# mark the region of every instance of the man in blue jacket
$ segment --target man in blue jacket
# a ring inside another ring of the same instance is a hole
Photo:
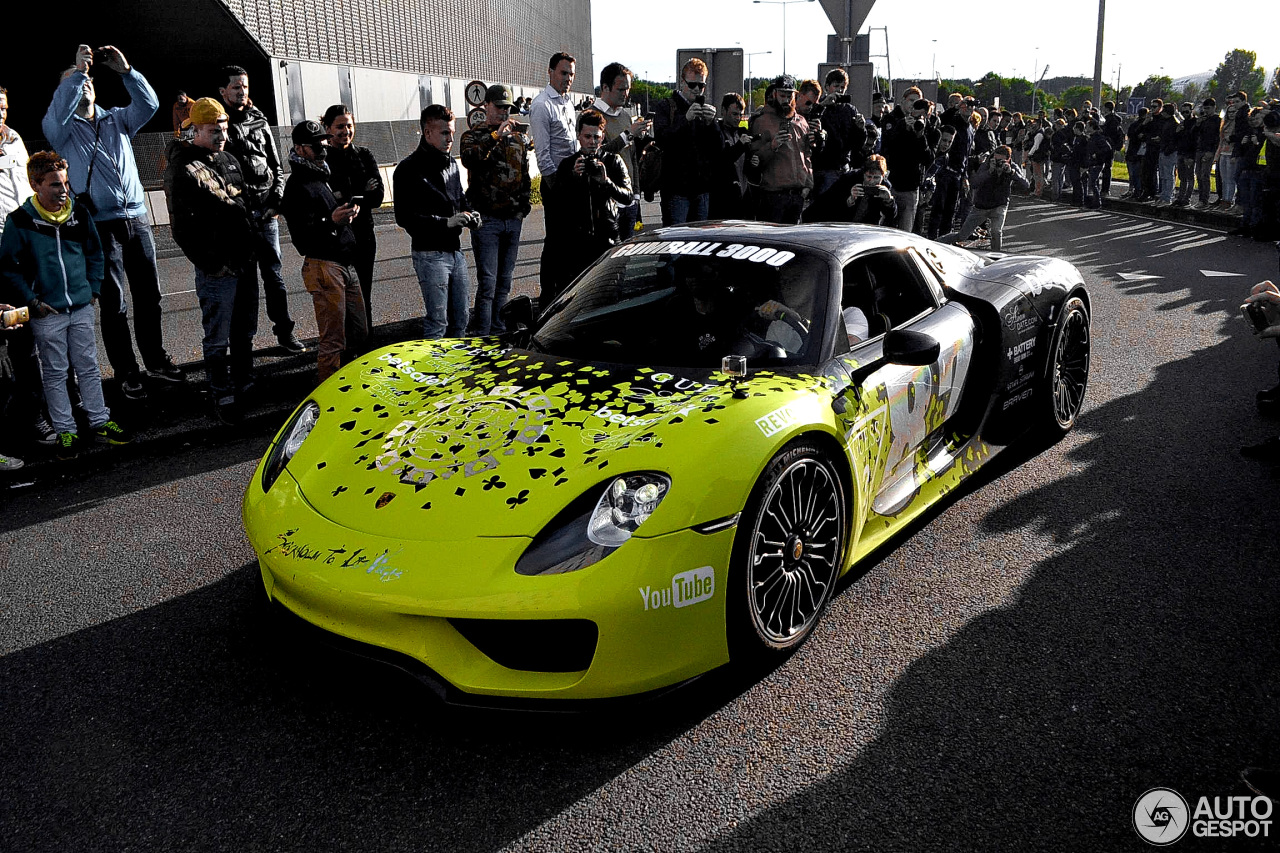
[[[126,275],[134,306],[134,328],[139,352],[151,378],[170,383],[183,382],[184,376],[163,347],[161,327],[161,300],[151,223],[146,211],[144,194],[130,140],[156,112],[159,104],[156,93],[116,47],[106,45],[97,51],[104,66],[120,74],[132,102],[126,107],[98,108],[91,72],[95,51],[83,44],[77,48],[75,66],[65,72],[41,125],[48,143],[67,158],[72,186],[78,194],[87,192],[92,204],[91,214],[103,243],[105,269],[101,299],[102,335],[108,358],[126,397],[140,399],[147,396],[130,339],[124,285]]]
[[[92,218],[70,196],[66,161],[54,152],[43,151],[29,158],[28,173],[35,195],[9,215],[0,242],[0,282],[15,301],[28,306],[42,366],[45,394],[53,425],[58,433],[58,457],[68,459],[78,454],[80,440],[67,388],[68,372],[74,370],[83,406],[96,441],[125,445],[133,437],[113,420],[104,402],[97,357],[92,302],[99,297],[104,269],[103,249]]]

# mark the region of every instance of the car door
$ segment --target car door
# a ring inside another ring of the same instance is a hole
[[[870,336],[864,341],[850,341],[850,351],[836,358],[850,374],[882,357],[885,332],[895,328],[923,332],[940,343],[939,355],[933,363],[922,366],[883,364],[859,383],[842,391],[845,411],[854,417],[845,425],[850,452],[857,448],[871,471],[864,488],[872,510],[881,515],[893,515],[907,505],[927,477],[932,458],[944,439],[943,426],[959,405],[973,345],[974,325],[968,312],[961,306],[945,302],[941,286],[911,249],[892,249],[863,254],[845,265],[842,308],[857,307],[867,316]]]

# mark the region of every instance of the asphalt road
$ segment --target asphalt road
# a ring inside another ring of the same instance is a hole
[[[1275,383],[1276,350],[1250,337],[1236,309],[1249,284],[1277,273],[1276,249],[1199,227],[1023,202],[1011,214],[1005,249],[1059,255],[1079,265],[1094,296],[1094,375],[1077,430],[1052,448],[1006,461],[845,582],[822,626],[794,658],[770,673],[720,673],[658,702],[578,718],[442,709],[410,681],[277,636],[260,616],[253,556],[240,530],[239,495],[276,422],[262,416],[237,436],[181,430],[180,406],[171,407],[173,428],[144,450],[95,454],[74,472],[51,466],[0,500],[0,849],[16,851],[173,850],[1142,850],[1130,812],[1144,790],[1165,785],[1193,798],[1246,794],[1237,774],[1249,764],[1280,766],[1278,685],[1275,496],[1280,480],[1236,451],[1278,429],[1253,411],[1253,391]],[[1174,849],[1267,849],[1275,843],[1187,838]],[[279,387],[305,383],[306,361],[281,360]],[[420,308],[387,288],[386,319]],[[392,277],[408,276],[406,257],[390,257],[381,268]]]

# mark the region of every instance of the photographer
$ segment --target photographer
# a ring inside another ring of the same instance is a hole
[[[893,122],[882,143],[882,154],[886,163],[886,170],[896,176],[892,190],[898,211],[896,219],[887,223],[909,232],[913,230],[919,199],[919,193],[925,168],[933,157],[927,141],[924,114],[928,111],[929,101],[918,99],[912,103],[911,114]]]
[[[841,222],[894,225],[898,213],[893,186],[886,180],[888,174],[885,158],[880,155],[870,155],[861,170],[845,175],[816,200],[805,210],[803,218],[804,222]]]
[[[618,216],[620,206],[628,205],[632,198],[630,181],[625,164],[617,154],[603,152],[605,117],[597,110],[585,110],[577,120],[579,150],[562,161],[556,172],[557,191],[560,195],[567,256],[563,260],[566,284],[570,283],[602,253],[619,241]]]
[[[1021,190],[1025,191],[1031,188],[1021,169],[1011,162],[1012,151],[1008,146],[998,146],[988,161],[970,177],[973,206],[971,211],[960,228],[956,231],[938,238],[939,242],[954,244],[967,237],[986,220],[990,220],[989,230],[992,250],[1001,252],[1003,229],[1009,206],[1012,186],[1016,183]]]
[[[861,161],[867,134],[865,122],[847,93],[848,75],[843,69],[835,68],[827,74],[824,81],[824,91],[816,103],[805,114],[820,121],[826,137],[822,149],[813,155],[814,194],[820,194],[830,187],[840,176],[848,172],[852,163]]]
[[[1198,188],[1198,202],[1192,205],[1192,209],[1205,209],[1209,207],[1210,183],[1213,168],[1216,157],[1221,126],[1221,118],[1218,112],[1215,99],[1207,97],[1196,112],[1197,119],[1196,130],[1196,181]]]
[[[410,234],[413,263],[423,296],[425,309],[423,332],[424,338],[459,337],[464,333],[468,319],[469,272],[461,248],[461,233],[464,228],[478,228],[481,224],[481,216],[474,212],[462,189],[459,167],[450,153],[454,132],[453,112],[443,105],[433,104],[423,109],[420,119],[422,138],[417,148],[397,166],[393,174],[393,195],[396,223]]]
[[[1251,237],[1262,220],[1262,208],[1261,201],[1263,174],[1258,162],[1259,155],[1266,141],[1263,131],[1263,123],[1266,110],[1262,108],[1255,108],[1245,115],[1235,136],[1235,159],[1237,195],[1242,214],[1242,225],[1228,233],[1234,236]]]
[[[727,93],[721,101],[722,116],[718,125],[722,140],[721,156],[716,165],[710,192],[710,218],[714,220],[747,218],[745,192],[747,185],[744,172],[744,159],[751,137],[741,125],[745,103],[738,93]],[[620,227],[620,235],[623,240],[629,235]]]
[[[681,68],[681,86],[668,98],[654,105],[653,132],[656,143],[663,154],[661,175],[659,181],[663,226],[707,220],[709,213],[711,177],[722,146],[720,132],[716,126],[716,108],[706,103],[708,67],[700,59],[692,58]]]
[[[806,198],[813,188],[812,153],[820,145],[821,131],[810,127],[806,119],[796,113],[796,92],[794,78],[784,75],[773,80],[766,91],[766,108],[754,118],[751,133],[759,138],[749,147],[749,162],[759,175],[759,194],[756,218],[761,221],[783,224],[795,224],[799,222]]]

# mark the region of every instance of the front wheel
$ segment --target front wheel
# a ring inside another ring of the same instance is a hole
[[[784,654],[799,646],[816,626],[832,596],[844,551],[847,523],[842,483],[826,452],[809,442],[792,443],[771,461],[753,491],[742,516],[730,574],[729,623],[731,656],[737,659],[759,659]]]
[[[1060,438],[1073,427],[1082,407],[1090,372],[1090,319],[1087,306],[1079,296],[1072,296],[1065,301],[1051,342],[1039,404],[1039,420],[1042,433],[1050,439]]]

